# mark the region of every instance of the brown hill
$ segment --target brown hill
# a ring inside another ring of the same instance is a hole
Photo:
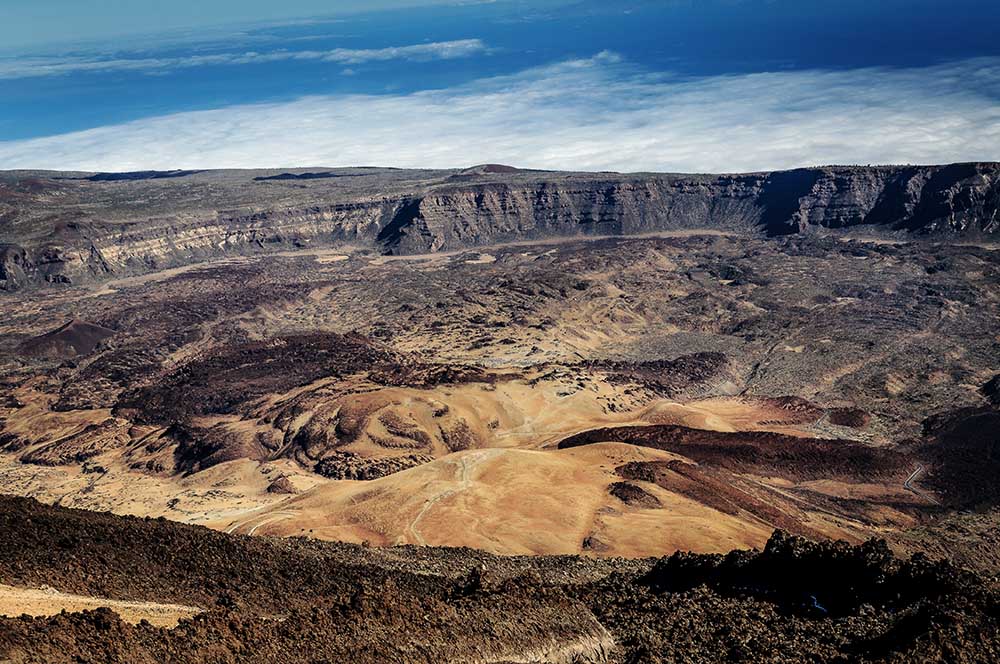
[[[55,360],[67,359],[92,353],[101,343],[115,334],[114,330],[80,320],[74,319],[52,331],[26,340],[18,347],[21,353],[28,356]]]

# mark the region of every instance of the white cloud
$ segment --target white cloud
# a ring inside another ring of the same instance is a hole
[[[379,49],[336,49],[323,54],[321,60],[346,64],[357,64],[374,61],[383,61],[400,59],[415,60],[453,59],[467,57],[488,51],[485,45],[479,38],[453,41],[431,43],[399,47],[391,47]]]
[[[319,61],[354,65],[377,61],[401,60],[422,61],[462,58],[487,53],[488,47],[478,38],[373,49],[346,49],[295,51],[279,50],[267,52],[246,51],[239,53],[224,53],[168,58],[120,58],[88,56],[19,56],[0,59],[0,79],[14,79],[115,71],[129,71],[161,73],[173,70],[206,66],[241,65],[285,61]]]
[[[372,165],[411,167],[451,167],[487,162],[502,162],[524,167],[578,170],[741,171],[836,163],[928,163],[1000,159],[1000,58],[978,59],[919,69],[874,68],[842,71],[796,71],[686,79],[638,71],[612,54],[604,53],[590,59],[572,61],[450,89],[399,95],[310,97],[287,103],[250,105],[176,114],[57,136],[0,143],[0,164],[5,168],[121,170],[222,167],[266,167]]]

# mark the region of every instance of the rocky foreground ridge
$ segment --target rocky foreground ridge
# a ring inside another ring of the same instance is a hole
[[[815,227],[838,229],[865,226],[868,231],[976,237],[1000,232],[1000,163],[967,163],[937,166],[820,167],[778,172],[729,175],[693,175],[538,172],[493,166],[448,171],[377,169],[266,171],[184,171],[108,174],[19,171],[0,174],[0,289],[13,290],[34,283],[69,283],[148,272],[220,256],[352,243],[386,254],[415,254],[454,250],[503,242],[583,235],[630,235],[668,230],[705,229],[752,231],[777,236],[804,232]]]
[[[882,541],[872,540],[856,547],[840,542],[817,544],[776,531],[762,551],[735,551],[723,556],[680,553],[658,559],[602,561],[579,557],[496,557],[463,549],[397,548],[386,551],[351,545],[227,535],[161,520],[145,520],[44,506],[30,500],[0,496],[0,575],[17,587],[51,587],[95,597],[184,602],[203,611],[172,629],[126,623],[108,608],[43,617],[0,617],[0,660],[7,662],[341,662],[526,662],[631,664],[669,662],[988,662],[1000,657],[1000,597],[989,581],[949,564],[919,556],[897,560]]]

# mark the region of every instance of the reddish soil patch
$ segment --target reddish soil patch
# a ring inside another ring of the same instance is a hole
[[[835,408],[828,411],[829,421],[834,425],[860,429],[866,427],[870,419],[870,415],[861,409],[845,407],[846,408]]]
[[[775,505],[788,503],[776,494],[767,496],[768,501],[763,500],[753,494],[767,490],[758,485],[746,486],[735,476],[725,472],[675,460],[674,461],[634,462],[618,467],[615,471],[623,478],[654,483],[667,490],[684,496],[723,513],[731,515],[746,513],[772,526],[811,537],[822,538],[822,534],[802,524],[802,512],[788,504],[786,512]]]
[[[805,399],[793,396],[783,396],[763,400],[764,404],[777,411],[779,416],[770,421],[776,424],[811,424],[820,418],[823,414],[823,410],[815,404]]]
[[[817,479],[884,480],[904,476],[912,464],[905,455],[895,451],[842,440],[803,438],[768,432],[720,432],[690,428],[677,425],[650,425],[603,428],[580,433],[563,440],[557,445],[563,449],[601,442],[619,442],[668,451],[683,455],[701,464],[706,464],[733,472],[782,477],[794,481],[805,481]]]

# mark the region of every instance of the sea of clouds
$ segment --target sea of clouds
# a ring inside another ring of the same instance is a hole
[[[920,68],[871,68],[848,70],[801,70],[693,78],[643,71],[611,52],[448,88],[403,94],[312,96],[287,102],[244,105],[152,117],[122,124],[40,138],[0,142],[1,167],[113,171],[151,169],[377,165],[403,167],[454,167],[490,162],[542,169],[698,172],[727,172],[777,169],[820,164],[935,163],[1000,159],[1000,58],[980,58]],[[373,59],[463,57],[488,49],[479,39],[451,43],[318,55],[341,65]]]

